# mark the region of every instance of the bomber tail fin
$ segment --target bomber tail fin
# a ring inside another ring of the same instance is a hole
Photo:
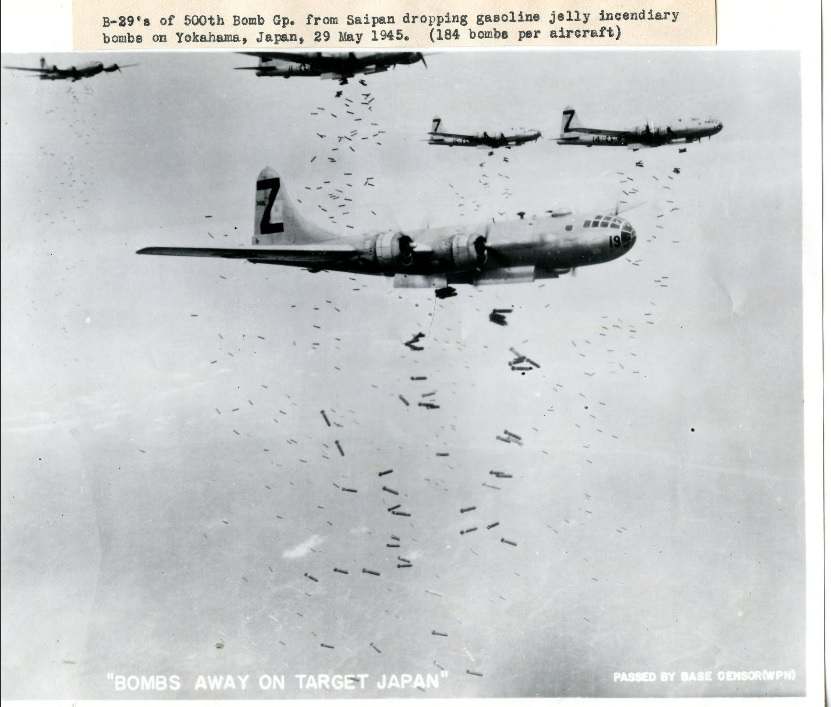
[[[576,113],[576,110],[572,107],[565,107],[562,114],[561,131],[561,135],[563,135],[578,128],[582,127],[579,123]]]
[[[317,243],[334,240],[337,236],[311,223],[302,217],[287,193],[281,179],[273,169],[266,167],[259,174],[256,185],[256,199],[254,233],[252,240],[253,245],[297,245]]]

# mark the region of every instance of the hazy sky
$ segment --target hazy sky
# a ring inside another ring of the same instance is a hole
[[[3,697],[114,697],[107,672],[181,675],[187,697],[198,672],[366,672],[450,672],[433,696],[594,696],[798,694],[803,688],[804,617],[801,363],[799,62],[796,53],[535,51],[444,53],[343,88],[320,79],[267,79],[231,69],[254,61],[234,54],[107,56],[140,66],[69,85],[6,72],[2,81]],[[459,297],[435,303],[431,290],[394,290],[387,280],[221,261],[136,256],[145,245],[245,245],[251,241],[256,174],[272,165],[310,219],[341,233],[471,222],[554,208],[610,211],[619,198],[642,204],[626,214],[640,236],[627,258],[535,284],[459,288]],[[555,142],[563,106],[571,104],[585,124],[618,128],[691,116],[720,118],[724,131],[687,151],[559,147]],[[611,680],[617,670],[685,670],[796,669],[795,682],[622,685]],[[434,114],[451,130],[540,129],[545,139],[504,154],[431,147],[424,142]],[[512,346],[541,364],[525,376],[509,368]],[[504,328],[487,321],[492,307],[514,307]],[[420,353],[401,345],[419,330],[426,333]],[[63,67],[91,58],[57,54],[47,59]],[[522,436],[523,446],[496,440],[506,428]],[[32,56],[3,56],[3,64],[37,65]],[[397,502],[412,516],[387,512]]]

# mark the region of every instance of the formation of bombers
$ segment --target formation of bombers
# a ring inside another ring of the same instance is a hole
[[[215,257],[246,260],[252,263],[301,267],[312,272],[335,271],[390,277],[397,288],[434,288],[438,298],[456,295],[455,284],[524,283],[575,272],[576,268],[608,262],[628,253],[638,240],[634,227],[617,212],[600,209],[587,214],[576,214],[569,210],[550,212],[543,218],[527,217],[521,211],[514,220],[484,219],[480,222],[403,232],[395,229],[348,237],[325,229],[305,219],[288,196],[283,179],[273,170],[265,167],[257,178],[254,232],[250,248],[177,247],[146,247],[137,252],[146,255]],[[257,66],[236,68],[253,70],[258,77],[317,77],[336,80],[342,85],[357,76],[383,72],[400,65],[426,63],[421,52],[332,53],[256,52]],[[695,142],[719,133],[724,126],[717,120],[691,120],[657,128],[648,123],[630,130],[583,127],[577,120],[575,108],[564,108],[558,145],[624,147],[634,150]],[[509,149],[539,140],[541,131],[463,133],[442,131],[440,117],[434,117],[427,141],[430,146],[485,148],[491,156],[496,149]],[[13,66],[8,69],[34,72],[40,79],[73,81],[119,70],[124,67],[97,62],[61,69],[41,59],[39,68]]]

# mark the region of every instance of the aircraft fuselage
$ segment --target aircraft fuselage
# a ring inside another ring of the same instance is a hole
[[[514,146],[537,140],[542,136],[539,131],[523,133],[508,136],[474,135],[463,135],[447,133],[429,133],[429,145],[452,146],[486,147],[491,149]]]
[[[663,145],[694,142],[716,134],[722,130],[722,124],[717,121],[707,121],[699,123],[663,126],[655,128],[650,126],[646,126],[631,131],[605,132],[601,129],[573,128],[559,137],[556,142],[561,145],[610,146],[658,147]]]
[[[566,216],[531,218],[469,226],[434,228],[404,233],[392,231],[355,238],[348,241],[361,255],[344,263],[316,262],[312,254],[303,266],[311,270],[328,270],[395,277],[397,286],[431,286],[435,284],[522,281],[557,277],[575,268],[614,260],[630,250],[636,242],[636,233],[629,223],[619,217],[600,214],[586,217]],[[294,254],[282,262],[279,256],[261,260],[249,258],[254,263],[299,265]]]

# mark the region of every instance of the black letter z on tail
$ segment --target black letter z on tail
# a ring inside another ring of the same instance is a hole
[[[272,178],[257,182],[257,191],[269,189],[267,201],[262,216],[260,224],[260,233],[265,234],[280,233],[284,232],[284,226],[283,222],[271,223],[271,211],[280,188],[280,178]]]

